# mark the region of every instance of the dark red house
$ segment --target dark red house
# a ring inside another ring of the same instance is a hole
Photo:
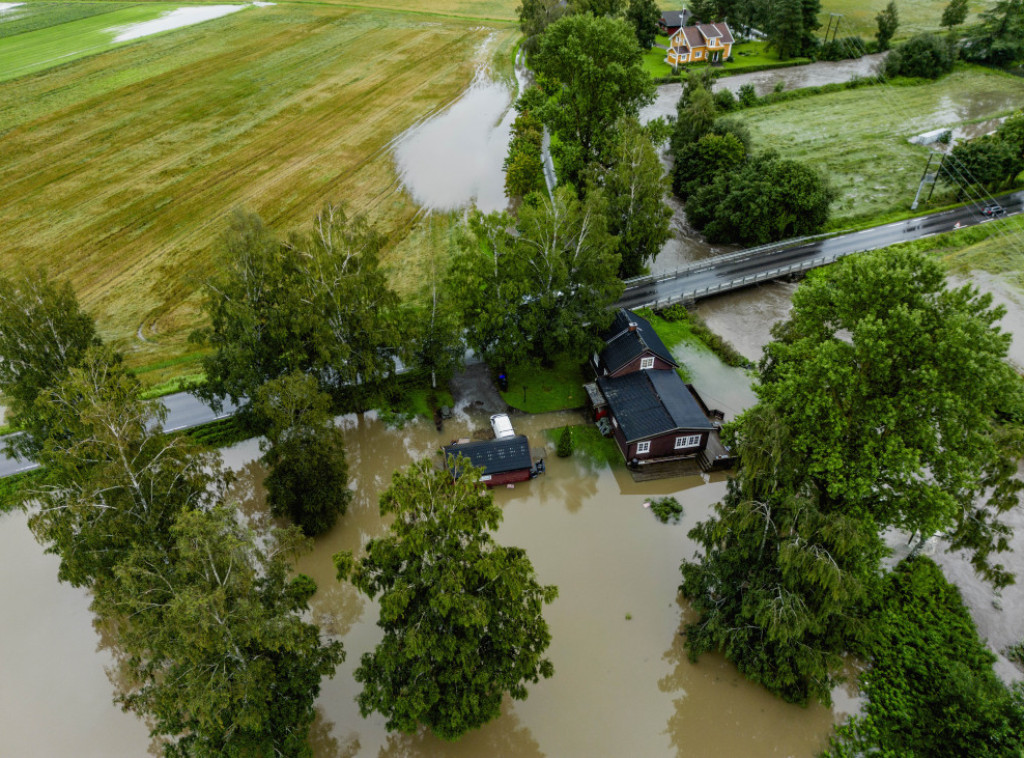
[[[490,487],[528,480],[533,474],[533,466],[528,439],[524,434],[517,436],[491,440],[454,443],[444,448],[444,455],[456,457],[461,455],[469,460],[473,466],[482,467],[484,471],[480,481]]]
[[[703,470],[713,470],[730,466],[736,459],[722,446],[719,436],[721,413],[708,408],[693,388],[685,383],[676,370],[678,365],[648,321],[631,311],[620,309],[611,327],[602,335],[607,345],[591,359],[598,380],[585,386],[597,425],[605,435],[614,437],[627,463],[635,467],[695,458]]]
[[[671,36],[681,28],[687,26],[692,15],[690,11],[685,8],[679,11],[667,11],[663,12],[659,20],[659,29],[661,33],[666,36]]]
[[[626,461],[638,465],[655,461],[664,461],[697,456],[705,449],[712,434],[717,434],[717,426],[704,412],[700,404],[675,370],[638,371],[618,377],[598,377],[597,384],[607,402],[610,413],[613,435]]]
[[[592,357],[592,364],[597,376],[618,377],[635,371],[656,369],[663,370],[673,370],[678,368],[678,364],[648,321],[634,313],[625,309],[619,309],[611,326],[601,336],[605,343],[604,349]]]

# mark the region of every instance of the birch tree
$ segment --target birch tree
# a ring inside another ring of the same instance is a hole
[[[97,606],[106,617],[114,620],[124,658],[121,673],[126,691],[118,698],[123,707],[146,718],[167,756],[205,758],[225,756],[312,756],[307,739],[322,676],[331,676],[344,657],[340,642],[322,642],[317,627],[301,618],[316,584],[303,574],[291,580],[288,557],[307,545],[294,530],[279,532],[263,540],[238,522],[234,508],[219,505],[207,511],[181,511],[170,530],[171,546],[166,551],[141,542],[117,567],[117,584],[97,596]]]
[[[66,282],[52,282],[44,268],[7,277],[0,277],[0,389],[7,407],[6,423],[23,430],[25,434],[9,438],[6,444],[9,451],[22,457],[31,457],[37,452],[39,443],[47,432],[34,405],[39,394],[55,388],[82,359],[89,348],[100,343],[93,319],[81,309],[71,285]]]

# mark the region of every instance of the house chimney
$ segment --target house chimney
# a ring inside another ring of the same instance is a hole
[[[637,330],[638,324],[635,322],[629,322],[628,327],[628,331],[631,332],[636,332]]]

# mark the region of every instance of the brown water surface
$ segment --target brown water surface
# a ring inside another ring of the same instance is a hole
[[[541,582],[559,586],[559,598],[544,611],[554,638],[549,652],[556,676],[531,687],[527,701],[507,703],[500,718],[452,745],[425,735],[389,735],[380,716],[361,717],[354,699],[359,689],[351,675],[361,656],[378,642],[377,604],[335,580],[331,556],[339,550],[358,550],[384,529],[376,498],[396,468],[435,452],[440,445],[487,428],[487,415],[468,407],[439,434],[430,423],[413,423],[400,430],[388,429],[372,414],[342,416],[355,496],[349,511],[297,566],[320,584],[311,609],[325,632],[342,638],[348,657],[333,679],[324,683],[312,740],[318,758],[345,756],[467,756],[568,756],[813,756],[832,729],[833,714],[823,707],[791,707],[746,680],[718,655],[705,656],[697,665],[687,662],[679,632],[688,609],[677,595],[679,561],[694,555],[695,547],[685,534],[725,492],[725,477],[690,477],[635,484],[623,466],[612,468],[580,458],[547,457],[547,475],[494,493],[506,516],[496,539],[527,549]],[[2,679],[0,706],[0,756],[140,756],[149,744],[143,724],[111,705],[112,689],[103,671],[111,658],[98,648],[84,593],[56,582],[56,559],[41,554],[21,514],[0,520],[0,559],[9,580],[3,584]],[[252,440],[225,451],[225,460],[240,474],[234,492],[247,516],[266,522],[258,444]],[[517,431],[529,435],[533,448],[546,448],[544,430],[579,420],[575,412],[512,417]],[[750,402],[744,374],[727,370],[712,393],[730,414]],[[686,508],[682,524],[662,526],[643,505],[651,496],[673,493]],[[691,356],[692,369],[705,380],[715,375],[713,366]]]

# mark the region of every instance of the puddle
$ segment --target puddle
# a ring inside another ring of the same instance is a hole
[[[0,3],[0,21],[4,20],[7,11],[25,4],[20,2],[18,3]]]
[[[515,113],[511,107],[513,94],[507,84],[492,79],[486,66],[482,66],[470,86],[450,107],[407,130],[395,142],[394,155],[400,179],[417,204],[427,209],[443,211],[465,207],[473,203],[484,212],[502,210],[509,205],[504,192],[504,163]],[[521,64],[516,64],[516,77],[520,90],[525,87],[528,74]],[[492,38],[488,38],[480,52],[483,56]]]
[[[247,5],[210,5],[212,6],[178,8],[165,13],[157,19],[121,27],[116,27],[106,30],[116,34],[113,42],[122,42],[136,39],[158,33],[200,23],[224,16],[244,9]]]
[[[802,66],[794,66],[720,78],[714,85],[713,90],[728,89],[736,95],[744,84],[753,84],[758,95],[762,96],[772,91],[778,83],[782,82],[786,90],[848,81],[856,76],[866,77],[875,75],[877,67],[884,57],[885,53],[861,57],[860,59],[834,62],[819,62]],[[657,117],[675,116],[677,104],[682,92],[682,84],[665,84],[658,87],[656,101],[641,111],[641,120],[645,123]]]

